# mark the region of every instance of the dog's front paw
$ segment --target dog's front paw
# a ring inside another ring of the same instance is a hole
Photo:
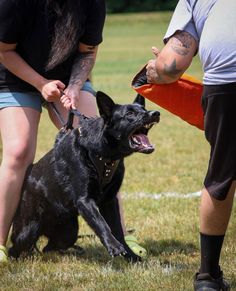
[[[112,243],[107,247],[107,249],[109,254],[113,257],[121,255],[124,256],[126,255],[126,251],[124,246],[120,243],[117,241]]]
[[[129,252],[128,250],[124,256],[127,261],[133,263],[141,262],[142,260],[142,258],[131,251]]]
[[[19,252],[16,248],[12,247],[8,250],[8,253],[9,257],[17,259],[20,255],[20,250]]]
[[[132,263],[141,262],[142,260],[142,258],[133,252],[126,243],[124,243],[125,249],[126,250],[126,254],[124,256],[126,260]]]

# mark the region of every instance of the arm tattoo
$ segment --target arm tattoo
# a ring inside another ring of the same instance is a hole
[[[157,72],[157,75],[155,79],[155,82],[162,84],[162,83],[166,83],[166,77],[170,78],[168,79],[177,80],[175,79],[180,77],[178,76],[183,72],[182,70],[178,70],[176,66],[176,60],[174,59],[172,63],[169,65],[168,66],[165,62],[164,65],[164,67],[162,72]]]
[[[170,40],[171,48],[178,54],[182,56],[183,56],[187,55],[190,51],[190,49],[193,44],[193,38],[189,33],[182,31],[184,32],[177,32]]]
[[[172,63],[170,65],[164,64],[164,71],[165,75],[166,75],[171,78],[176,78],[182,71],[183,70],[178,70],[176,66],[176,60],[174,59]]]
[[[195,43],[194,38],[188,33],[183,31],[179,31],[174,34],[174,36],[170,38],[169,43],[170,47],[174,52],[177,55],[184,57],[188,56],[189,57],[192,52],[192,49]],[[163,64],[162,77],[159,75],[160,82],[167,77],[173,80],[174,80],[178,79],[180,75],[184,72],[184,69],[178,69],[177,66],[178,57],[176,55],[176,58],[173,58],[172,62],[169,64],[165,63]]]
[[[94,65],[95,61],[95,59],[94,54],[90,53],[79,53],[74,62],[74,64],[72,68],[71,76],[70,78],[69,85],[77,85],[81,87],[86,80]],[[92,52],[92,47],[91,50]]]

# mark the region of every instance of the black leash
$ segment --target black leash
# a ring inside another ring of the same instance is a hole
[[[62,128],[67,129],[65,130],[71,129],[69,130],[73,129],[73,124],[74,116],[75,116],[79,117],[84,115],[79,111],[74,109],[70,109],[67,120],[67,122],[64,121],[59,111],[56,107],[54,103],[53,102],[49,102],[49,107],[50,105],[52,109],[62,126]],[[61,96],[65,95],[64,94],[64,93],[61,89],[60,92]]]
[[[68,116],[67,121],[65,122],[62,117],[60,113],[53,102],[49,102],[48,104],[52,109],[62,126],[64,128],[67,130],[70,129],[70,130],[73,129],[73,124],[74,116],[80,117],[84,115],[79,111],[74,109],[72,109],[70,110]]]
[[[74,109],[70,109],[68,116],[67,121],[63,126],[63,128],[67,130],[71,130],[75,128],[73,126],[74,116],[80,117],[84,117],[84,115],[79,111]]]
[[[48,104],[52,109],[58,119],[62,126],[65,124],[65,123],[60,113],[53,102],[48,102]]]

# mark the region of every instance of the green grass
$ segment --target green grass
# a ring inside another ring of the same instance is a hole
[[[204,138],[203,132],[187,124],[159,107],[161,114],[161,121],[150,133],[150,140],[156,144],[156,151],[150,155],[136,154],[126,160],[126,174],[122,188],[125,219],[127,228],[134,228],[139,241],[148,251],[148,258],[144,262],[134,265],[128,264],[121,258],[110,259],[105,250],[97,238],[89,238],[79,239],[78,243],[85,248],[86,253],[78,258],[73,255],[63,255],[54,254],[42,256],[37,254],[32,257],[11,262],[7,268],[0,268],[0,291],[33,290],[123,290],[162,290],[179,291],[192,290],[192,278],[199,265],[198,220],[199,199],[163,198],[156,200],[149,198],[137,198],[139,192],[152,193],[175,192],[184,194],[199,191],[201,188],[208,161],[209,147]],[[130,85],[133,77],[144,64],[152,57],[151,46],[162,47],[162,38],[166,30],[171,14],[167,13],[142,13],[138,14],[108,15],[104,35],[104,41],[100,47],[97,63],[94,70],[93,81],[96,89],[101,90],[112,96],[116,102],[129,103],[133,101],[135,94]],[[232,289],[236,291],[236,262],[235,255],[236,251],[235,240],[236,236],[235,217],[232,217],[228,231],[222,255],[221,265],[232,284]],[[36,160],[52,147],[55,136],[56,130],[51,124],[45,111],[43,113],[40,127]],[[197,57],[188,72],[201,79],[202,74],[201,67]],[[81,233],[86,234],[92,232],[81,219]],[[147,101],[147,107],[151,109],[158,108],[155,104]],[[43,247],[46,239],[40,239],[39,248]],[[235,206],[232,214],[235,215]]]

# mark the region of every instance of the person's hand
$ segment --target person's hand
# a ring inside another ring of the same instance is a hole
[[[58,100],[61,96],[61,92],[64,90],[65,86],[61,81],[57,80],[49,80],[43,84],[40,90],[43,97],[43,98],[49,102],[52,102]]]
[[[156,47],[152,47],[152,51],[156,58],[157,59],[152,59],[148,61],[148,63],[146,67],[146,74],[148,83],[154,83],[152,84],[158,83],[160,79],[158,74],[157,72],[157,68],[156,63],[158,59],[158,56],[160,52]]]
[[[63,105],[67,110],[72,109],[76,110],[78,107],[78,103],[80,92],[80,91],[77,86],[69,85],[64,91],[64,95],[60,98],[60,102],[61,101]]]

